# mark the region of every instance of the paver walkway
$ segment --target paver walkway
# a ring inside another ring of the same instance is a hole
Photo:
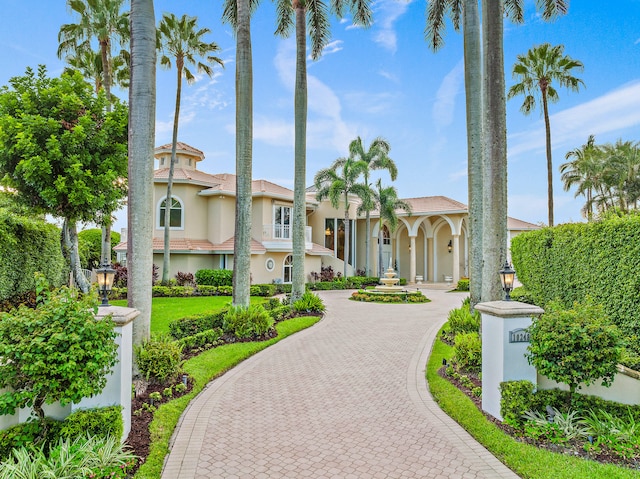
[[[433,290],[424,290],[432,303],[395,305],[351,302],[348,291],[322,292],[327,309],[326,317],[315,326],[286,339],[252,357],[210,384],[191,404],[182,418],[162,475],[162,479],[221,478],[311,478],[315,479],[416,478],[518,478],[439,409],[427,391],[424,369],[432,343],[449,310],[460,305],[462,294]]]

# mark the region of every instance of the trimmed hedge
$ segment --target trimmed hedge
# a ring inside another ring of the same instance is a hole
[[[511,245],[512,259],[519,278],[534,301],[542,307],[552,300],[557,300],[568,309],[575,301],[582,302],[586,296],[591,296],[595,303],[602,304],[614,324],[620,327],[626,337],[640,337],[640,322],[638,318],[640,307],[640,274],[640,213],[624,217],[611,217],[601,222],[569,224],[524,233],[513,238]]]
[[[0,270],[0,302],[35,290],[35,283],[34,274],[38,272],[42,273],[50,285],[57,287],[64,284],[67,271],[60,247],[60,230],[54,225],[41,220],[28,218],[12,214],[7,210],[0,208],[0,262],[3,266]]]
[[[174,320],[169,323],[170,334],[174,339],[178,340],[198,334],[198,333],[212,329],[223,327],[223,319],[229,309],[225,308],[214,313],[189,316]]]
[[[233,276],[233,270],[217,269],[202,269],[195,272],[195,278],[197,285],[221,286],[232,286]]]

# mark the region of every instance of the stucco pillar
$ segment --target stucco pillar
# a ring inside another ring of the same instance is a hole
[[[453,235],[452,259],[453,265],[452,272],[453,284],[457,286],[457,284],[460,279],[460,235]]]
[[[133,353],[132,340],[132,330],[133,320],[140,314],[138,310],[126,307],[112,306],[98,307],[97,319],[102,319],[111,314],[117,336],[115,340],[118,346],[117,355],[117,362],[112,371],[107,377],[107,384],[101,393],[92,397],[83,399],[77,404],[72,404],[72,410],[118,405],[122,407],[122,413],[124,428],[122,441],[127,438],[131,428],[131,398]]]
[[[516,301],[493,301],[477,304],[474,308],[482,313],[482,410],[502,421],[500,410],[501,394],[499,388],[501,382],[517,380],[529,380],[535,385],[537,381],[537,373],[535,368],[529,364],[526,355],[530,335],[526,329],[531,325],[533,316],[539,316],[545,311],[536,306]]]
[[[416,236],[410,236],[410,267],[409,282],[415,282],[416,280]]]

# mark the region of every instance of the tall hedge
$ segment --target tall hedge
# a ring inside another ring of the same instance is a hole
[[[65,282],[67,268],[61,252],[60,239],[60,231],[57,227],[42,220],[23,217],[10,213],[4,209],[0,208],[0,266],[0,300],[4,300],[27,292],[35,289],[34,272],[41,272],[51,285],[58,286]]]
[[[626,336],[640,336],[640,214],[623,217],[612,217],[600,222],[569,224],[524,233],[514,238],[511,245],[513,263],[519,279],[531,294],[537,304],[543,307],[550,301],[558,299],[567,309],[576,301],[582,302],[588,294],[595,302],[603,305],[611,320],[620,327]]]

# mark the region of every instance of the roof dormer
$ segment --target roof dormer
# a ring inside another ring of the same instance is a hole
[[[204,159],[204,153],[201,151],[185,143],[177,142],[176,149],[176,162],[175,167],[178,168],[197,170],[197,163]],[[171,153],[172,149],[172,144],[171,143],[154,148],[154,157],[158,162],[158,169],[167,168],[170,166]]]

